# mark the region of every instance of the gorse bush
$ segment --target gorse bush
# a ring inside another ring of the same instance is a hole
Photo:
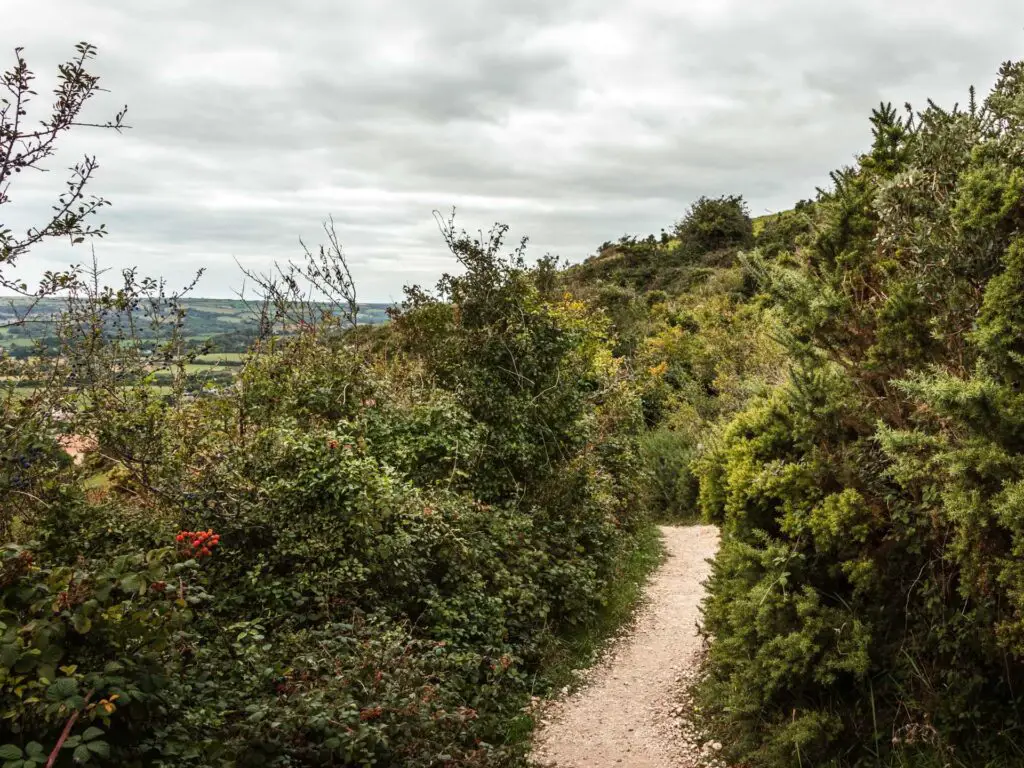
[[[856,165],[833,174],[834,186],[814,203],[809,230],[796,234],[797,247],[752,254],[749,263],[782,315],[794,371],[788,381],[735,417],[700,463],[700,502],[705,515],[722,525],[726,537],[710,583],[705,630],[714,637],[700,699],[731,759],[752,766],[903,764],[923,759],[946,765],[1020,765],[1024,758],[1019,716],[1024,680],[1020,555],[1022,482],[1021,305],[1024,208],[1024,64],[1006,64],[985,103],[947,111],[935,106],[903,118],[885,105],[871,116],[875,143]]]

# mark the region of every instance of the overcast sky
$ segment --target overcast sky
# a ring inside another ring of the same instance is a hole
[[[110,92],[94,100],[89,117],[102,118],[127,103],[132,129],[121,136],[85,129],[67,141],[48,174],[19,177],[0,225],[36,223],[62,182],[59,172],[83,152],[96,153],[101,164],[93,189],[114,203],[102,214],[111,234],[96,246],[102,264],[117,268],[132,264],[181,284],[199,266],[208,269],[198,294],[229,297],[242,283],[236,261],[257,269],[297,254],[299,237],[316,243],[322,218],[333,214],[364,301],[398,300],[404,283],[432,283],[452,266],[430,212],[457,207],[461,224],[474,230],[502,220],[530,239],[534,257],[551,251],[575,262],[624,233],[645,234],[669,227],[698,195],[744,194],[754,215],[787,207],[826,183],[828,171],[847,162],[870,141],[867,115],[880,100],[962,102],[971,83],[986,92],[1001,61],[1024,56],[1024,4],[1018,0],[517,0],[247,0],[34,0],[0,0],[6,69],[19,45],[45,88],[52,87],[55,65],[69,57],[80,39],[100,47],[94,68]],[[26,257],[26,274],[89,257],[60,244]]]

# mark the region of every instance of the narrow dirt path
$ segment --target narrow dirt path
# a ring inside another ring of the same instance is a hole
[[[719,532],[710,526],[662,527],[668,558],[649,583],[633,631],[614,645],[605,659],[590,675],[590,682],[568,699],[555,705],[539,729],[532,758],[536,764],[564,768],[687,768],[701,765],[699,752],[684,736],[677,711],[679,694],[697,662],[700,644],[696,629],[703,592],[702,583],[711,572],[707,560],[716,554]]]

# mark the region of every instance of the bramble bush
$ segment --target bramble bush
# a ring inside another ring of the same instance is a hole
[[[457,230],[449,218],[442,234],[463,273],[442,278],[435,293],[413,286],[387,328],[357,328],[355,290],[340,245],[328,226],[329,245],[269,277],[261,276],[260,336],[231,385],[193,392],[185,368],[199,351],[183,340],[181,296],[128,270],[116,291],[75,269],[41,286],[39,294],[66,296],[66,309],[54,323],[60,354],[18,361],[5,359],[0,513],[0,629],[0,757],[5,768],[82,763],[128,766],[499,766],[522,760],[530,694],[544,692],[547,660],[558,655],[563,636],[591,627],[646,529],[636,441],[644,425],[640,400],[629,370],[613,354],[606,319],[560,288],[554,261],[526,264],[523,247],[505,250],[503,225],[478,239]],[[75,127],[75,100],[93,92],[96,80],[80,70],[93,53],[86,46],[80,68],[67,70],[71,116],[56,133]],[[97,205],[46,233],[83,239],[103,233],[85,223]],[[78,466],[61,451],[56,440],[73,435],[90,438],[91,454]],[[28,245],[8,234],[0,268],[29,252]],[[16,141],[7,112],[1,141]],[[10,382],[37,382],[27,395]],[[153,388],[158,371],[169,388]]]
[[[541,291],[543,272],[527,268],[520,255],[502,255],[499,230],[489,243],[460,239],[454,252],[466,263],[466,274],[442,281],[443,301],[418,290],[381,339],[343,333],[334,317],[259,346],[241,368],[236,385],[203,398],[149,400],[145,381],[136,393],[86,386],[62,397],[75,399],[74,428],[94,434],[124,475],[116,488],[73,500],[78,509],[32,525],[62,534],[32,548],[36,563],[4,588],[5,600],[44,564],[107,559],[165,542],[189,550],[204,608],[182,614],[182,625],[157,624],[153,657],[163,676],[132,667],[121,688],[94,684],[95,690],[141,700],[130,723],[113,715],[107,745],[90,758],[115,764],[220,765],[499,765],[515,760],[525,747],[511,735],[544,660],[561,634],[592,622],[643,522],[634,444],[643,420],[631,382],[608,351],[601,319],[566,294]],[[59,717],[37,728],[24,709],[11,708],[22,723],[10,750],[53,745]],[[149,603],[130,597],[102,610],[147,625],[161,616]],[[85,666],[77,635],[63,634],[61,664]],[[56,470],[60,501],[81,478],[65,460]],[[113,395],[135,409],[105,407]],[[90,575],[89,591],[104,582]]]

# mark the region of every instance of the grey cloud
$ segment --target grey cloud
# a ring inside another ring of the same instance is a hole
[[[240,285],[235,259],[254,268],[297,254],[299,237],[315,241],[321,218],[333,213],[366,299],[396,298],[404,282],[428,282],[453,265],[441,246],[430,211],[456,205],[466,227],[478,228],[503,219],[531,238],[536,256],[552,250],[574,260],[626,232],[646,233],[670,225],[699,194],[743,193],[756,213],[786,207],[812,191],[869,142],[867,114],[878,101],[964,100],[968,84],[988,87],[1001,60],[1018,56],[1024,6],[1010,0],[954,0],[702,1],[670,5],[662,0],[549,2],[538,0],[390,0],[362,3],[170,0],[144,7],[126,0],[53,0],[19,13],[7,32],[45,79],[80,37],[100,45],[96,67],[113,93],[96,105],[99,114],[127,101],[133,129],[122,137],[84,132],[69,139],[57,167],[82,152],[96,152],[103,164],[94,189],[115,203],[103,214],[112,234],[97,246],[99,257],[113,266],[135,263],[181,282],[197,267],[209,267],[201,292],[225,296]],[[26,223],[40,215],[59,178],[55,173],[17,189],[17,204],[3,214],[8,224]],[[33,269],[85,258],[60,245],[34,253]]]

